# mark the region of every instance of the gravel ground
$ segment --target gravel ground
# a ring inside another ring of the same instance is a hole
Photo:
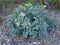
[[[3,16],[2,16],[3,21],[2,24],[0,25],[0,45],[60,45],[60,26],[55,31],[49,33],[49,36],[47,37],[47,39],[44,40],[40,40],[39,38],[31,39],[31,38],[30,39],[26,39],[21,36],[19,37],[17,36],[17,37],[14,37],[9,34],[7,26],[6,26],[7,15],[11,12],[12,9],[13,9],[13,7],[12,8],[7,8],[3,10],[3,12],[2,12],[3,14],[2,14]],[[57,19],[58,19],[59,23],[60,24],[60,20],[59,20],[60,19],[60,11],[53,11],[53,10],[49,10],[50,13],[52,15],[52,17],[56,16]],[[12,5],[11,5],[12,6]],[[8,12],[9,11],[9,12]],[[8,13],[7,13],[8,12]]]

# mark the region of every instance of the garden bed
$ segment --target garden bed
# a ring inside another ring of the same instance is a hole
[[[1,25],[0,25],[0,45],[34,45],[35,44],[35,45],[60,45],[60,25],[59,26],[55,31],[49,33],[49,36],[47,37],[47,39],[44,40],[40,40],[38,37],[34,38],[33,40],[32,38],[27,39],[22,36],[22,35],[21,36],[14,37],[9,34],[9,30],[8,27],[7,28],[6,22],[8,17],[8,14],[10,14],[12,10],[13,11],[14,8],[17,6],[13,4],[13,5],[10,4],[7,7],[2,10],[2,18],[1,19],[2,19],[2,21],[0,21],[1,23],[0,23]],[[60,24],[60,11],[56,11],[56,10],[45,9],[51,14],[51,17],[55,17],[56,16],[57,19],[58,19],[59,24]],[[18,4],[17,4],[18,5]],[[14,5],[14,6],[13,6]]]
[[[38,45],[60,45],[60,31],[59,28],[60,30],[59,26],[58,29],[53,32],[50,32],[50,33],[47,39],[43,40],[39,40],[39,38],[32,39],[30,38],[31,39],[26,39],[21,36],[19,37],[13,37],[9,34],[8,29],[6,25],[6,21],[8,16],[5,18],[5,16],[2,17],[4,18],[6,19],[2,21],[4,21],[0,27],[0,44],[3,45],[1,44],[6,45],[34,45],[36,42],[36,45],[37,45],[38,42]],[[57,14],[56,11],[52,11],[48,9],[47,11],[49,11],[52,16],[56,16],[58,20],[60,19],[60,13],[58,12]],[[59,21],[59,22],[60,22],[60,21]]]

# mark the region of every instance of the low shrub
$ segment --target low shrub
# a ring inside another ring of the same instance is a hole
[[[45,39],[48,35],[48,31],[51,30],[51,31],[56,28],[58,23],[57,24],[56,18],[52,18],[48,15],[50,14],[44,9],[46,8],[40,7],[40,4],[33,4],[33,6],[30,2],[29,4],[27,4],[24,6],[21,5],[12,12],[12,14],[10,14],[7,21],[7,25],[9,29],[9,31],[11,35],[16,36],[20,34],[24,35],[22,36],[26,38],[30,36],[30,37],[35,38],[37,36],[38,36],[43,39]]]

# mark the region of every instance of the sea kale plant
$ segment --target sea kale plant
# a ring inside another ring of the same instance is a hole
[[[12,36],[16,36],[21,34],[24,36],[22,37],[28,38],[26,37],[36,38],[34,37],[38,36],[43,39],[45,39],[48,35],[48,31],[51,31],[57,27],[57,23],[56,18],[52,18],[48,15],[50,14],[44,9],[46,8],[40,7],[40,4],[33,4],[33,6],[30,2],[29,4],[27,4],[23,6],[21,5],[12,12],[9,16],[7,21],[7,25],[9,29],[9,31]]]

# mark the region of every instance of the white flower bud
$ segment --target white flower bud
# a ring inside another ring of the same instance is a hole
[[[16,26],[19,26],[20,24],[20,22],[16,22]]]
[[[24,17],[25,15],[26,14],[22,12],[21,11],[20,16]]]

